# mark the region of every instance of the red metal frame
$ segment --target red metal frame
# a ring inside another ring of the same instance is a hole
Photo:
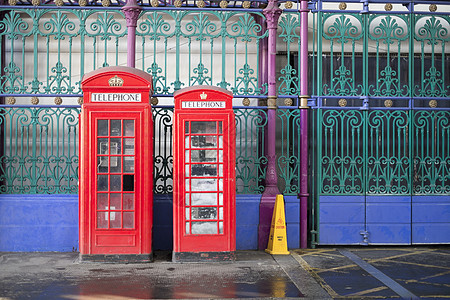
[[[150,103],[151,77],[147,74],[131,68],[121,67],[111,67],[85,75],[82,82],[84,97],[80,119],[80,202],[79,216],[80,222],[80,255],[84,256],[117,254],[150,255],[152,251],[151,245],[152,227],[153,177],[152,142],[153,126]],[[114,95],[140,94],[140,101],[130,103],[117,101],[91,102],[94,92],[99,98],[109,94]],[[122,86],[110,86],[109,80],[116,76],[123,80]],[[114,132],[112,128],[119,129]]]
[[[174,238],[174,257],[179,253],[222,252],[235,252],[235,119],[232,107],[232,93],[222,89],[208,86],[199,86],[183,89],[175,93],[174,135],[174,198],[173,202]],[[207,189],[202,191],[202,185]],[[221,108],[210,108],[216,106]]]

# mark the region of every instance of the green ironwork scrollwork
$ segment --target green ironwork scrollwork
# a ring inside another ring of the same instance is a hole
[[[278,92],[283,95],[300,95],[299,77],[295,68],[290,64],[291,60],[291,50],[292,44],[296,43],[297,47],[294,51],[300,52],[300,37],[297,32],[300,28],[299,15],[292,13],[286,13],[281,16],[278,26],[282,29],[280,36],[286,44],[287,54],[287,62],[286,66],[280,70],[281,76],[278,78],[279,84]]]
[[[278,157],[278,175],[280,179],[280,184],[284,185],[280,189],[284,195],[296,195],[300,192],[299,188],[300,170],[300,134],[301,130],[300,121],[300,110],[298,109],[291,110],[287,109],[278,109],[278,123],[281,128],[281,135],[278,144],[281,144],[281,153]]]
[[[0,179],[2,183],[0,189],[2,193],[24,194],[28,193],[49,194],[78,194],[78,115],[81,111],[77,108],[65,107],[52,108],[46,107],[27,108],[1,107],[0,112],[1,124],[4,128],[4,145],[9,145],[3,149],[3,154],[0,159],[2,163],[0,167]]]
[[[364,139],[364,129],[365,121],[364,112],[353,110],[326,110],[321,111],[322,115],[319,122],[321,129],[319,137],[321,147],[319,157],[319,170],[321,170],[321,174],[320,192],[323,194],[360,194],[364,193],[364,177],[363,173],[364,167],[364,154],[363,150],[360,146]]]
[[[357,15],[346,15],[324,14],[324,24],[328,24],[328,21],[332,22],[323,33],[323,37],[330,42],[330,54],[331,58],[330,65],[330,83],[323,86],[324,94],[328,95],[351,96],[355,96],[361,94],[363,90],[363,86],[356,83],[355,60],[350,58],[351,62],[351,70],[345,64],[346,59],[345,50],[345,45],[350,42],[350,51],[354,57],[356,50],[356,41],[361,40],[364,34],[362,17]],[[340,65],[335,68],[334,65],[334,51],[335,43],[337,44],[336,47],[340,47],[340,56],[336,57],[340,60]]]
[[[372,194],[410,194],[410,171],[411,169],[409,155],[409,116],[407,111],[385,111],[378,110],[372,111],[368,114],[368,143],[367,166],[367,193]]]
[[[264,189],[263,179],[265,178],[267,159],[264,153],[264,129],[267,123],[267,112],[260,109],[235,109],[236,129],[236,192],[240,194],[253,194],[262,193]]]
[[[414,87],[415,96],[430,97],[449,97],[450,85],[445,86],[446,82],[445,75],[449,73],[445,70],[444,59],[440,59],[442,63],[440,67],[435,64],[435,58],[438,54],[440,49],[440,54],[442,58],[446,50],[446,46],[450,41],[450,36],[448,28],[450,28],[450,17],[446,16],[437,17],[433,16],[430,17],[426,16],[417,19],[418,24],[424,24],[421,28],[416,28],[415,39],[421,43],[421,51],[422,55],[421,62],[421,70],[422,68],[420,84],[416,84]],[[428,45],[431,49],[431,65],[425,72],[426,66],[424,59],[425,48]]]
[[[371,15],[369,23],[370,28],[374,27],[369,32],[369,38],[376,42],[376,66],[374,69],[376,76],[375,84],[369,84],[369,94],[373,96],[382,96],[399,97],[409,95],[409,88],[407,84],[401,84],[400,80],[402,72],[407,72],[401,68],[402,50],[402,42],[407,41],[409,37],[408,27],[409,19],[407,16],[387,16]],[[391,62],[391,57],[396,58],[397,64]],[[382,51],[386,52],[386,58],[383,58]],[[382,49],[384,45],[386,48]]]
[[[414,137],[416,142],[414,144],[414,173],[413,192],[417,195],[442,194],[450,194],[450,111],[416,111],[414,115]]]

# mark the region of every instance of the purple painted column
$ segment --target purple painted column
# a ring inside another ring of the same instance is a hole
[[[300,186],[300,248],[307,248],[308,224],[307,214],[308,196],[309,196],[308,189],[308,146],[309,142],[308,137],[308,105],[307,101],[308,97],[308,41],[308,17],[307,0],[302,0],[300,8],[301,20],[301,42],[300,57],[301,63],[300,76],[301,80],[300,85],[300,105],[301,113],[300,117],[301,119],[300,124],[301,128],[300,151],[301,155],[300,166],[301,171]]]
[[[266,249],[267,247],[270,230],[272,216],[276,195],[280,193],[277,186],[277,161],[275,149],[276,137],[276,102],[277,98],[276,83],[276,43],[278,19],[280,18],[281,12],[276,1],[270,0],[267,7],[263,11],[267,21],[267,27],[269,32],[268,41],[268,106],[267,153],[266,151],[268,162],[266,172],[266,184],[260,205],[260,213],[258,239],[258,249]]]
[[[127,67],[135,67],[136,43],[136,33],[137,21],[141,10],[141,7],[137,4],[136,0],[127,0],[126,5],[121,9],[124,14],[126,18],[126,22],[128,30],[127,41]]]

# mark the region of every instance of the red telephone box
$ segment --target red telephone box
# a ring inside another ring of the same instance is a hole
[[[174,242],[173,261],[206,260],[233,260],[235,256],[235,118],[232,106],[232,93],[224,89],[210,86],[194,86],[182,89],[174,93],[175,102],[174,125],[174,170],[173,174],[174,186],[173,212],[174,228]]]
[[[143,261],[150,261],[152,257],[151,239],[152,233],[153,172],[152,143],[153,126],[150,102],[152,91],[152,79],[150,75],[137,69],[126,67],[106,67],[87,74],[81,79],[84,96],[80,118],[79,207],[79,231],[80,255],[82,260]]]

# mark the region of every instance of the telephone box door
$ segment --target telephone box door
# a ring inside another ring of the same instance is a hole
[[[184,109],[176,94],[175,128],[176,132],[174,142],[175,155],[174,160],[174,260],[192,260],[217,258],[221,260],[233,259],[235,248],[235,157],[235,143],[234,114],[232,110]],[[224,94],[215,95],[216,89],[210,91],[211,87],[199,87],[210,95],[205,101],[219,100],[228,101],[231,108],[231,94]],[[201,103],[197,103],[193,106],[201,107]],[[187,102],[191,96],[187,95]],[[181,97],[181,102],[186,98]]]
[[[96,168],[94,179],[91,183],[94,196],[92,206],[96,210],[91,215],[91,224],[96,224],[92,236],[92,254],[108,253],[112,245],[115,253],[135,253],[139,251],[139,245],[138,241],[141,228],[135,224],[141,224],[140,216],[136,212],[141,211],[141,203],[135,199],[141,199],[141,184],[135,180],[142,177],[141,162],[141,150],[134,145],[140,145],[140,127],[141,121],[139,113],[128,113],[124,114],[98,113],[92,113],[92,135],[95,139],[94,161]]]

